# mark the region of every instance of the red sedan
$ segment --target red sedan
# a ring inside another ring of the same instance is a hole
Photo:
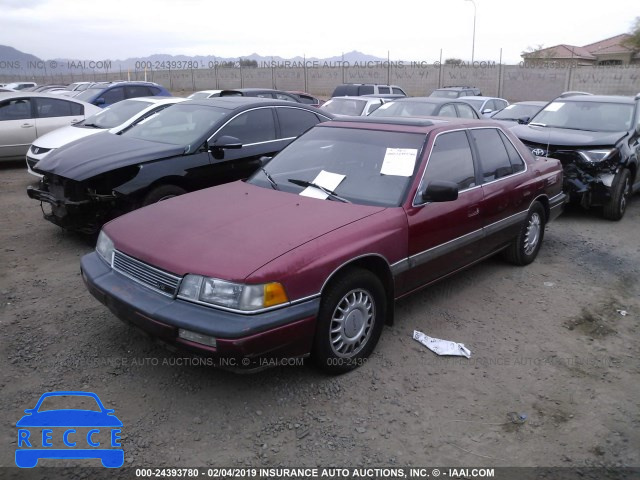
[[[121,318],[170,343],[217,357],[222,364],[255,367],[269,359],[311,356],[318,365],[330,371],[345,371],[358,366],[374,349],[385,323],[393,322],[394,300],[499,252],[515,265],[525,265],[535,260],[542,243],[546,223],[561,213],[564,202],[561,164],[553,158],[537,158],[499,123],[457,119],[361,118],[320,124],[297,139],[245,182],[237,182],[195,192],[140,209],[110,222],[101,231],[95,252],[82,258],[82,275],[90,292]]]

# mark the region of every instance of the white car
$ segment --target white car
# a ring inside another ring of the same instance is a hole
[[[206,90],[198,91],[193,93],[186,98],[190,99],[201,99],[208,98],[219,97],[222,90],[218,90],[214,89],[215,90]]]
[[[73,125],[58,129],[39,138],[33,142],[26,155],[26,160],[28,172],[35,176],[42,177],[31,169],[52,151],[75,140],[98,133],[107,131],[112,134],[118,134],[169,106],[187,99],[176,97],[137,97],[118,102],[103,109],[96,107],[97,113]]]
[[[482,96],[462,96],[457,98],[470,104],[484,117],[492,117],[490,116],[510,105],[507,100],[501,98]]]
[[[0,93],[0,160],[16,160],[23,159],[31,144],[39,137],[53,130],[78,122],[95,113],[100,111],[99,107],[75,99],[44,93],[17,91]]]
[[[338,116],[367,116],[386,102],[392,101],[396,98],[384,98],[372,96],[344,96],[342,97],[334,97],[328,100],[322,105],[319,108]]]
[[[18,91],[23,90],[28,88],[32,88],[37,86],[37,83],[31,82],[15,82],[7,84],[2,88],[6,88],[6,89]]]

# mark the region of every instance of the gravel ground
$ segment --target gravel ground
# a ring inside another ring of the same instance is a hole
[[[0,401],[2,415],[0,467],[13,467],[17,436],[16,422],[27,408],[32,408],[42,393],[54,390],[93,390],[122,421],[126,467],[410,466],[640,466],[639,320],[640,316],[640,197],[635,196],[623,221],[614,223],[601,219],[598,213],[570,209],[548,228],[542,249],[535,263],[520,269],[493,258],[398,303],[395,326],[386,327],[374,355],[360,368],[343,376],[327,376],[307,365],[275,368],[246,376],[194,364],[192,357],[171,352],[117,319],[85,290],[79,272],[79,257],[92,250],[86,241],[43,220],[39,204],[26,196],[25,187],[35,181],[20,163],[0,169],[0,308],[1,344]],[[412,339],[414,328],[435,337],[462,342],[472,351],[471,359],[439,357]],[[2,469],[19,479],[27,476],[26,470]],[[66,461],[42,460],[40,466],[62,465]],[[39,478],[39,467],[28,472],[29,478]],[[69,461],[98,467],[98,461]],[[521,424],[512,412],[527,415]]]

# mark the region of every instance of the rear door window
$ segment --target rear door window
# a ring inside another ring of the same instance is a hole
[[[319,119],[314,113],[298,108],[278,107],[276,110],[280,125],[280,138],[289,138],[296,137],[311,127],[319,123]]]
[[[38,118],[44,118],[61,117],[83,115],[84,113],[84,107],[80,104],[59,99],[43,98],[35,98],[36,112]]]
[[[487,183],[504,177],[513,174],[513,168],[508,153],[497,129],[493,128],[487,128],[483,129],[475,129],[471,130],[471,136],[474,142],[480,158],[480,162],[483,172],[483,182]]]

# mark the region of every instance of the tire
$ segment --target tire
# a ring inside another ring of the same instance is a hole
[[[604,204],[603,213],[604,218],[615,221],[621,220],[625,213],[631,190],[630,171],[627,169],[621,169],[614,179],[611,189],[611,195],[609,200]]]
[[[517,237],[516,237],[512,243],[504,252],[504,256],[506,260],[516,265],[523,266],[527,265],[533,262],[537,256],[543,240],[546,221],[546,217],[544,208],[539,202],[535,202],[531,207]]]
[[[323,295],[319,311],[312,355],[314,361],[319,368],[330,373],[343,373],[354,369],[363,364],[375,348],[383,328],[386,311],[386,295],[380,279],[370,271],[360,268],[352,268],[333,281]]]
[[[181,195],[187,193],[183,188],[173,185],[161,185],[154,188],[147,193],[142,202],[142,206],[147,206],[157,202],[161,201]]]

